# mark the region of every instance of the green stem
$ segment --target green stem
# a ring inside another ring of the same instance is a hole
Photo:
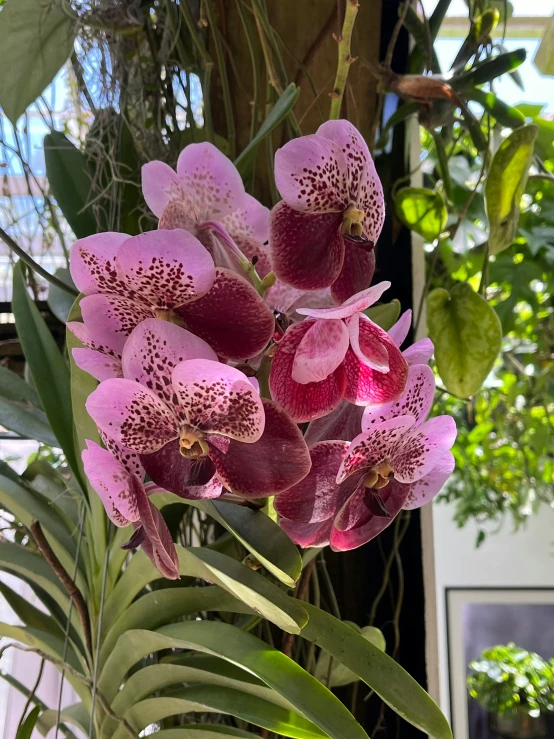
[[[478,291],[483,297],[486,290],[488,279],[488,268],[490,251],[488,241],[485,248],[485,251],[483,263],[480,283]]]
[[[346,86],[347,79],[350,66],[354,60],[351,56],[351,43],[352,33],[359,6],[357,0],[347,0],[343,25],[341,35],[338,40],[338,62],[337,69],[331,102],[329,117],[330,120],[335,120],[340,118],[343,97]]]
[[[50,273],[42,267],[29,255],[20,247],[16,243],[1,227],[0,229],[0,237],[13,252],[26,264],[35,272],[43,277],[48,282],[71,295],[77,297],[79,293],[73,288],[62,281]]]
[[[433,131],[432,135],[434,140],[437,152],[439,165],[440,174],[448,200],[452,201],[452,184],[448,164],[448,160],[443,140],[441,135],[439,132]]]

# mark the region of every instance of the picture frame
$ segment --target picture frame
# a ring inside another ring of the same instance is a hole
[[[545,658],[554,657],[554,588],[528,587],[450,587],[445,589],[445,602],[448,678],[451,724],[455,739],[482,739],[470,732],[470,702],[466,682],[469,662],[478,657],[483,649],[512,641],[530,651],[535,651]],[[471,710],[484,712],[477,704]]]

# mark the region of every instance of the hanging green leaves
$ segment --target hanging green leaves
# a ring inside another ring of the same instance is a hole
[[[484,298],[474,291],[468,283],[459,283],[450,292],[440,287],[430,293],[428,299],[428,323],[429,335],[434,344],[437,367],[443,383],[448,391],[461,398],[467,398],[478,392],[493,366],[501,348],[502,332],[500,321],[494,310]]]
[[[446,226],[448,214],[444,198],[441,192],[423,188],[413,188],[403,188],[396,193],[394,200],[396,215],[407,227],[419,234],[428,242],[434,241],[439,236]]]
[[[495,154],[492,162],[485,187],[485,200],[490,229],[489,238],[490,254],[497,254],[510,246],[515,238],[519,220],[521,199],[523,195],[534,150],[534,144],[538,131],[538,126],[531,124],[514,130],[501,145]]]

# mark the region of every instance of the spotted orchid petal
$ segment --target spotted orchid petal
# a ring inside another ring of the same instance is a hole
[[[310,454],[301,433],[297,426],[286,412],[271,400],[262,399],[265,418],[265,426],[263,435],[254,443],[247,444],[231,439],[226,450],[223,451],[210,442],[210,456],[216,467],[218,476],[229,490],[241,496],[254,498],[278,494],[298,483],[310,470]]]
[[[222,492],[222,484],[215,474],[215,467],[209,456],[195,460],[183,457],[181,453],[178,440],[173,440],[157,451],[150,454],[141,455],[141,461],[146,472],[155,484],[183,498],[195,500],[218,498]]]
[[[412,310],[410,309],[404,311],[396,323],[388,331],[390,337],[399,348],[401,346],[407,337],[411,327],[412,317]]]
[[[216,362],[203,359],[192,359],[178,364],[172,371],[172,387],[189,425],[204,432],[217,433],[248,444],[258,441],[263,433],[265,421],[262,403],[259,395],[243,373],[233,367]]]
[[[409,494],[410,487],[399,483],[393,480],[384,488],[380,492],[382,500],[389,516],[379,515],[369,515],[367,521],[358,526],[354,526],[347,529],[341,530],[335,526],[331,529],[330,538],[330,546],[333,551],[348,551],[359,547],[376,537],[392,523],[402,508]],[[354,500],[352,505],[356,506],[358,501]],[[360,517],[358,521],[364,521]]]
[[[343,266],[345,249],[340,228],[343,216],[339,213],[306,214],[296,211],[283,200],[272,209],[270,216],[269,241],[272,265],[276,275],[279,279],[295,288],[302,290],[317,290],[327,288],[337,279]]]
[[[339,484],[348,477],[364,470],[370,470],[384,460],[392,457],[399,443],[413,425],[415,419],[411,416],[403,416],[394,418],[373,426],[369,433],[362,433],[354,439],[337,473],[337,480]]]
[[[341,304],[351,297],[368,288],[373,278],[375,270],[375,254],[373,250],[369,250],[363,246],[358,244],[348,237],[343,237],[344,247],[344,258],[341,270],[337,278],[331,286],[331,293],[336,303]]]
[[[364,411],[364,407],[354,405],[344,400],[339,406],[325,417],[312,421],[309,425],[304,437],[309,447],[313,447],[316,443],[327,440],[336,440],[351,441],[361,433],[361,422]]]
[[[440,458],[436,465],[424,476],[409,486],[410,490],[409,494],[403,506],[404,509],[409,510],[421,507],[432,500],[442,488],[455,469],[455,458],[451,452],[447,450]]]
[[[334,518],[337,510],[353,493],[360,484],[360,475],[349,478],[339,485],[336,483],[337,472],[348,449],[349,443],[340,441],[324,441],[310,448],[311,468],[308,474],[298,484],[282,493],[275,498],[275,508],[279,515],[291,520],[302,523],[319,523]]]
[[[358,130],[349,122],[345,120],[333,120],[323,123],[318,129],[315,135],[323,137],[337,144],[341,149],[345,157],[348,170],[349,191],[350,199],[365,213],[364,222],[364,233],[374,242],[378,240],[384,221],[384,198],[382,186],[372,158],[365,141]]]
[[[372,322],[365,315],[360,315],[358,326],[359,330],[357,341],[359,351],[358,356],[351,348],[347,353],[342,366],[347,380],[344,396],[351,403],[362,405],[381,404],[393,400],[403,392],[407,380],[408,366],[400,351],[385,331]],[[388,355],[389,371],[385,373],[374,369],[365,361],[360,360],[359,355],[368,358],[374,356],[374,343],[384,346]]]
[[[114,440],[107,436],[104,432],[100,431],[100,438],[105,447],[128,472],[136,477],[143,484],[145,475],[145,470],[141,463],[139,455],[123,446]]]
[[[320,309],[306,308],[298,308],[297,312],[302,315],[309,316],[313,318],[326,319],[344,319],[365,310],[370,306],[379,300],[382,295],[392,284],[388,281],[383,281],[349,298],[341,306]]]
[[[245,191],[241,177],[233,163],[212,144],[208,142],[203,142],[186,146],[179,156],[177,164],[177,174],[184,189],[192,200],[200,222],[212,219],[221,221],[224,217],[236,211],[243,204]]]
[[[193,204],[182,185],[176,172],[166,163],[159,161],[152,161],[143,165],[141,173],[142,181],[142,192],[147,205],[156,217],[160,218],[169,203],[179,203],[187,213],[193,213]],[[190,222],[196,223],[196,216]]]
[[[107,355],[101,352],[86,348],[73,348],[72,355],[76,365],[82,370],[86,372],[100,382],[107,379],[122,377],[121,360]]]
[[[290,141],[275,153],[275,182],[284,201],[293,209],[314,214],[341,212],[347,208],[350,200],[347,163],[340,146],[329,140],[317,135],[307,135]]]
[[[328,545],[331,532],[332,524],[331,520],[321,523],[311,524],[301,523],[287,519],[281,518],[279,524],[291,540],[303,548],[316,547],[323,547]]]
[[[362,432],[369,432],[372,427],[389,419],[399,416],[412,415],[415,419],[415,425],[421,424],[427,416],[433,403],[435,392],[435,381],[433,371],[426,365],[416,365],[409,368],[405,390],[399,398],[387,404],[365,407],[361,423]]]
[[[215,278],[215,271],[213,260],[205,248],[196,238],[185,230],[168,230],[150,231],[128,239],[120,248],[117,254],[116,261],[119,274],[125,277],[125,281],[129,288],[137,292],[143,300],[154,306],[168,309],[191,302],[206,294],[212,286]]]
[[[349,346],[349,332],[343,321],[337,320],[323,321],[319,320],[312,323],[298,345],[292,365],[292,377],[295,382],[302,384],[324,381],[337,369],[342,362]]]
[[[161,513],[145,495],[139,498],[139,511],[143,534],[141,538],[141,546],[147,555],[162,575],[168,579],[176,579],[180,578],[179,562],[175,546],[168,527]]]
[[[187,231],[199,238],[197,218],[194,206],[189,197],[182,191],[179,200],[171,200],[165,207],[159,218],[158,227],[161,230],[177,230],[179,229]]]
[[[217,361],[217,356],[208,344],[190,332],[172,323],[155,319],[147,319],[139,324],[131,333],[124,347],[121,364],[124,377],[138,382],[152,390],[171,407],[173,403],[174,391],[171,384],[172,369],[179,363],[189,359],[203,359]]]
[[[245,193],[238,208],[221,219],[221,223],[226,230],[237,243],[240,249],[245,243],[263,244],[268,240],[269,234],[269,209],[264,206],[249,194]]]
[[[418,481],[432,470],[443,456],[452,446],[456,437],[456,426],[453,417],[444,415],[433,418],[407,432],[391,457],[390,463],[396,480],[405,483],[412,483]],[[377,429],[381,425],[377,425],[372,428]]]
[[[248,282],[230,270],[217,269],[215,281],[209,292],[199,299],[176,309],[177,315],[184,321],[185,327],[207,342],[221,359],[243,360],[251,358],[262,352],[272,337],[274,329],[274,317],[268,306]]]
[[[81,293],[88,295],[98,292],[112,292],[116,293],[122,288],[126,291],[126,286],[122,284],[116,271],[115,258],[122,244],[130,238],[127,234],[111,232],[107,232],[86,237],[75,242],[70,253],[70,269],[72,278],[76,286]]]
[[[414,344],[403,351],[403,355],[408,365],[427,364],[433,355],[434,351],[434,346],[431,340],[427,338],[424,338]]]
[[[91,393],[86,403],[87,411],[102,432],[125,447],[140,454],[146,454],[156,451],[179,435],[179,425],[175,416],[163,401],[150,389],[132,380],[118,378],[105,380]]]
[[[90,347],[116,357],[120,357],[127,338],[136,325],[146,319],[152,317],[152,312],[146,304],[122,296],[103,294],[95,294],[83,298],[80,303],[83,320],[90,339]],[[80,337],[72,328],[73,333]]]
[[[125,527],[131,522],[139,521],[139,516],[138,498],[141,494],[146,497],[140,481],[126,470],[121,464],[108,450],[101,447],[93,441],[86,440],[87,447],[82,453],[82,458],[86,475],[91,485],[102,500],[108,516],[117,527]]]
[[[304,321],[289,328],[280,342],[272,361],[269,382],[272,398],[278,402],[291,416],[297,422],[309,421],[326,415],[340,404],[345,386],[345,379],[341,364],[338,368],[323,381],[300,384],[293,379],[292,375],[296,352],[302,340],[313,325],[313,321]]]

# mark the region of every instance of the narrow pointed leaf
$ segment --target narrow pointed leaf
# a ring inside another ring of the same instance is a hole
[[[512,71],[521,65],[526,60],[526,50],[522,48],[513,51],[502,53],[495,57],[491,57],[478,63],[469,71],[461,75],[452,78],[449,82],[457,91],[463,91],[484,84]]]
[[[31,373],[43,407],[56,438],[74,472],[78,474],[77,460],[73,438],[73,422],[70,389],[69,369],[63,357],[36,306],[27,292],[23,270],[23,264],[20,260],[13,269],[13,291],[12,306],[19,338]]]
[[[35,706],[29,713],[19,728],[16,735],[15,739],[30,739],[34,729],[37,725],[41,710],[39,706]]]
[[[218,622],[196,621],[166,626],[156,632],[138,630],[126,632],[120,639],[103,669],[99,682],[99,688],[109,700],[113,700],[125,675],[134,664],[147,655],[163,649],[181,648],[197,650],[220,657],[252,673],[288,700],[298,712],[314,723],[333,739],[367,739],[367,735],[351,714],[333,694],[289,658],[263,641],[230,625]]]
[[[436,739],[452,739],[452,733],[446,719],[438,707],[421,686],[397,663],[376,646],[364,638],[348,625],[310,604],[304,604],[311,618],[301,635],[308,640],[313,641],[358,676],[369,686],[399,715],[417,728]]]
[[[35,439],[51,446],[58,446],[57,440],[44,413],[41,408],[38,396],[32,387],[16,374],[4,367],[0,366],[0,424],[5,428],[18,434],[24,438]]]
[[[185,727],[163,730],[157,733],[157,739],[228,739],[238,737],[242,739],[258,739],[258,735],[231,727],[222,725],[196,724],[192,724]]]

